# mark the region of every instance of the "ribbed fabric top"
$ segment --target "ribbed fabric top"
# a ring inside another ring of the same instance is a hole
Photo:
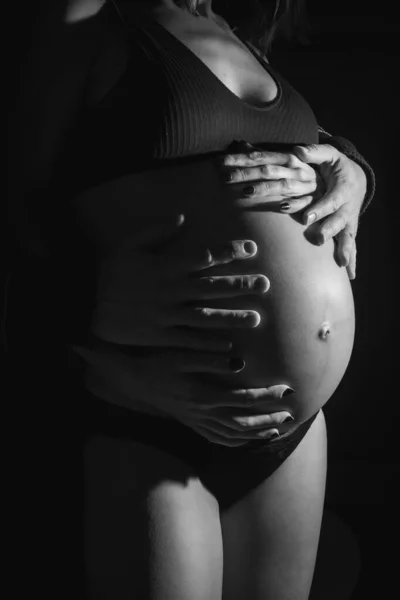
[[[126,70],[114,87],[98,102],[86,108],[82,113],[80,119],[67,144],[62,162],[68,165],[69,178],[73,172],[75,189],[84,189],[105,181],[134,172],[194,160],[225,151],[234,140],[245,140],[253,144],[261,145],[266,149],[286,150],[293,144],[318,144],[318,127],[314,113],[302,96],[243,40],[250,51],[274,80],[278,89],[277,97],[260,107],[245,102],[228,89],[196,55],[158,22],[142,14],[132,23],[124,23],[129,37],[131,52]]]
[[[317,121],[307,102],[247,44],[249,49],[275,80],[278,90],[276,98],[261,107],[252,106],[239,98],[224,85],[202,61],[181,42],[153,19],[141,17],[126,27],[131,48],[130,57],[126,70],[114,87],[99,101],[81,111],[81,117],[69,136],[55,171],[55,196],[59,202],[51,201],[46,210],[47,235],[52,241],[60,266],[61,256],[66,263],[63,272],[63,299],[70,310],[63,317],[66,338],[75,343],[85,343],[93,307],[96,284],[93,249],[82,231],[76,227],[74,207],[68,201],[75,193],[110,180],[139,171],[204,159],[225,151],[234,140],[244,140],[271,150],[287,150],[294,144],[316,144],[319,138]],[[60,188],[65,196],[65,202],[60,205]]]

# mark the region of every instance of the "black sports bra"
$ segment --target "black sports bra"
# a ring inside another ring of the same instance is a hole
[[[243,40],[247,47],[275,81],[278,90],[277,97],[261,106],[254,106],[242,100],[226,87],[196,55],[158,22],[141,14],[133,23],[123,22],[130,44],[130,56],[125,72],[111,90],[99,101],[84,109],[66,144],[60,163],[68,169],[68,177],[75,192],[130,173],[193,160],[224,151],[235,140],[243,140],[272,149],[286,150],[293,144],[318,144],[318,128],[315,116],[307,102],[265,61]]]

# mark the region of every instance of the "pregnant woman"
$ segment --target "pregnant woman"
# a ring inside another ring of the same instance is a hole
[[[79,190],[70,209],[78,224],[85,244],[98,277],[91,332],[98,354],[77,348],[90,365],[86,373],[92,430],[85,447],[86,487],[86,557],[89,598],[210,599],[214,600],[309,598],[323,509],[326,468],[326,434],[322,408],[339,384],[350,358],[354,335],[354,307],[344,254],[357,228],[343,206],[336,206],[337,219],[326,239],[321,239],[321,218],[334,212],[322,202],[311,203],[345,170],[342,155],[331,147],[329,157],[306,152],[297,145],[318,145],[320,133],[314,114],[303,98],[263,60],[253,46],[235,35],[207,1],[198,3],[196,15],[189,11],[191,2],[115,2],[121,20],[97,16],[101,3],[70,2],[64,22],[81,24],[95,16],[92,33],[97,42],[95,55],[87,53],[86,110],[80,111],[54,167],[54,181],[66,181],[68,195]],[[154,246],[132,279],[132,246],[150,225],[167,223],[184,213],[180,234]],[[162,386],[166,374],[181,370],[186,376],[182,397],[191,397],[192,404],[162,402]],[[149,344],[147,315],[158,315],[175,336]],[[71,293],[71,303],[87,304],[84,279]],[[258,156],[243,144],[226,153],[234,140],[245,140],[256,147]],[[129,317],[129,306],[141,309],[142,322]],[[195,361],[189,351],[195,334],[199,351]],[[357,217],[366,190],[352,189],[359,198]],[[136,320],[136,336],[123,326]],[[75,47],[85,45],[78,26]],[[336,250],[331,236],[343,230]],[[223,254],[233,245],[235,261]],[[209,248],[216,262],[207,262],[205,250]],[[321,163],[320,177],[310,164]],[[185,300],[179,311],[174,310],[178,298]],[[214,336],[200,335],[207,326]],[[153,282],[153,293],[148,293],[147,282]],[[243,288],[230,291],[230,283]]]

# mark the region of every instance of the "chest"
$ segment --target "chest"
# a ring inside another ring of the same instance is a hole
[[[193,19],[193,23],[183,22],[177,19],[165,17],[158,18],[156,24],[160,29],[160,34],[172,38],[168,41],[180,46],[181,51],[191,54],[193,60],[200,61],[223,86],[240,99],[255,106],[261,106],[273,100],[278,94],[277,84],[273,78],[244,44],[232,32],[224,31],[212,24],[203,23],[196,25],[197,19]],[[121,27],[115,26],[107,32],[103,47],[91,72],[87,93],[89,104],[97,102],[110,91],[126,70],[130,54],[130,47]]]

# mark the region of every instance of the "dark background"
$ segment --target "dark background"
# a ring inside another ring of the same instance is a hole
[[[396,281],[399,271],[399,253],[396,241],[399,221],[398,163],[399,155],[399,55],[400,28],[396,16],[395,3],[349,2],[308,2],[310,28],[309,45],[297,45],[289,50],[280,44],[272,47],[271,62],[310,102],[321,126],[330,133],[348,138],[373,166],[377,180],[377,190],[373,202],[361,219],[357,242],[358,252],[357,275],[353,285],[356,309],[356,334],[354,350],[348,369],[339,387],[324,409],[327,422],[329,455],[326,507],[350,526],[356,537],[361,559],[359,566],[339,529],[336,538],[330,522],[323,525],[319,558],[320,572],[331,585],[331,595],[325,598],[347,598],[345,579],[352,580],[351,563],[354,562],[353,574],[360,568],[358,582],[351,599],[393,597],[398,586],[395,559],[400,554],[396,548],[399,532],[398,497],[400,466],[397,427],[400,397],[396,375],[399,357],[397,312],[399,305]],[[325,552],[333,557],[327,569]],[[337,550],[342,556],[336,555],[337,572],[332,573]],[[348,573],[343,561],[348,557]]]
[[[307,43],[289,47],[280,42],[273,44],[270,61],[309,101],[321,125],[329,132],[350,139],[375,169],[377,181],[376,196],[361,221],[357,239],[358,253],[357,277],[353,284],[357,320],[355,345],[350,365],[337,391],[324,409],[328,427],[329,459],[326,507],[350,527],[356,537],[361,560],[358,582],[351,599],[392,597],[397,583],[395,558],[399,528],[397,488],[400,468],[397,427],[400,396],[397,374],[400,369],[397,350],[399,341],[397,279],[399,272],[398,233],[400,193],[399,120],[400,99],[398,91],[400,26],[396,18],[396,2],[367,3],[351,0],[330,2],[308,1],[309,30]],[[79,420],[79,414],[72,414],[66,408],[60,424],[60,409],[56,408],[46,414],[46,434],[43,438],[44,424],[34,424],[34,430],[30,429],[20,414],[15,422],[20,435],[23,430],[23,450],[15,450],[15,434],[13,430],[13,453],[23,465],[17,495],[19,532],[11,547],[19,553],[22,538],[24,551],[34,556],[39,532],[46,547],[35,575],[46,589],[45,581],[52,570],[65,576],[65,568],[70,569],[70,581],[63,580],[64,589],[72,589],[73,567],[80,552],[73,541],[72,531],[80,532],[80,510],[79,487],[73,478],[73,444],[64,425]],[[9,16],[12,61],[8,61],[10,100],[11,106],[15,97],[16,66],[24,57],[31,24],[37,3],[33,2],[27,10]],[[335,587],[344,568],[336,552],[346,554],[345,542],[338,537],[336,550],[332,533],[326,534],[323,526],[324,549],[319,557],[318,578],[332,582],[330,600],[349,598],[348,593]],[[46,435],[56,440],[65,459],[53,464],[46,456]],[[325,548],[331,546],[330,570],[326,570]],[[40,393],[34,390],[34,398],[40,402]],[[82,597],[77,588],[72,597]]]

